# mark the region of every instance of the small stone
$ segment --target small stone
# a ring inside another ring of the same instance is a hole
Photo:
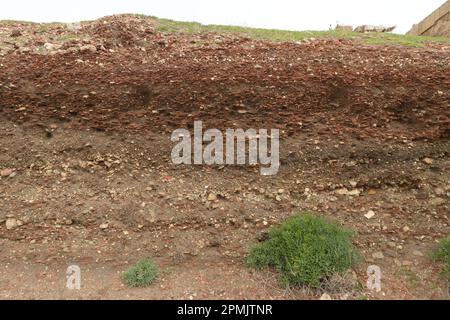
[[[81,52],[89,52],[93,53],[97,52],[97,50],[96,46],[92,45],[84,45],[86,46],[82,46],[80,49]]]
[[[395,248],[396,247],[396,243],[391,241],[386,243],[388,244],[387,245],[392,248]]]
[[[32,51],[29,47],[21,47],[19,50],[19,52],[24,53],[28,53]]]
[[[109,226],[109,224],[107,223],[103,223],[98,227],[103,230],[108,228]]]
[[[360,194],[360,190],[358,189],[352,189],[354,190],[350,190],[347,194],[353,196],[359,196]]]
[[[215,209],[219,208],[219,204],[217,203],[213,203],[212,206],[213,209]]]
[[[434,198],[433,198],[428,201],[429,204],[434,206],[438,206],[443,204],[447,201],[445,199],[438,197]]]
[[[7,231],[8,230],[12,230],[23,225],[22,221],[12,218],[8,218],[5,223]]]
[[[357,163],[355,161],[352,161],[348,162],[345,164],[347,167],[351,167],[356,166]]]
[[[9,177],[13,172],[13,170],[8,168],[7,168],[5,169],[4,169],[0,171],[0,175],[3,177]]]
[[[49,43],[45,43],[44,46],[45,49],[50,51],[53,50],[57,49],[57,46],[55,44]]]
[[[348,300],[349,296],[349,295],[350,294],[346,293],[342,295],[341,294],[340,300]]]
[[[417,250],[414,250],[413,253],[413,255],[421,257],[423,256],[423,253]]]
[[[346,188],[342,188],[335,190],[335,193],[339,195],[347,195],[348,193],[348,189]]]
[[[374,217],[375,216],[375,212],[371,210],[369,210],[364,216],[368,219],[370,219]]]
[[[411,229],[407,226],[404,226],[402,230],[405,232],[409,232],[410,230]]]
[[[434,162],[433,159],[427,157],[422,160],[423,162],[424,163],[428,165],[434,164],[432,163]]]
[[[20,30],[16,29],[12,31],[10,35],[10,37],[19,37],[23,34],[22,33]]]
[[[318,299],[321,300],[332,300],[331,296],[329,294],[325,293]]]
[[[208,201],[213,201],[217,200],[217,196],[214,194],[210,193],[208,196]]]
[[[374,252],[372,255],[373,258],[376,259],[382,259],[384,258],[384,254],[380,251],[378,252]]]
[[[357,182],[353,180],[350,180],[349,183],[353,189],[354,188],[357,186]]]

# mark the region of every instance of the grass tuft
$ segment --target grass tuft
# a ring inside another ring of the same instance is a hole
[[[352,233],[334,222],[327,219],[304,213],[288,219],[281,226],[273,227],[270,231],[268,240],[251,248],[247,261],[250,266],[259,269],[270,266],[274,267],[281,275],[281,279],[286,286],[295,285],[304,285],[314,288],[320,288],[322,283],[335,274],[343,274],[357,262],[358,255],[351,241]]]
[[[123,275],[123,279],[126,285],[130,287],[145,287],[151,284],[155,281],[157,277],[159,272],[157,266],[149,259],[145,259],[138,262],[132,267],[127,270]]]
[[[450,236],[447,237],[441,240],[433,256],[434,260],[443,263],[443,274],[450,282]]]

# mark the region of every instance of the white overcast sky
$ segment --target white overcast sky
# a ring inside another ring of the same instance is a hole
[[[419,22],[438,7],[446,0],[295,0],[143,0],[14,0],[1,0],[0,13],[0,20],[5,19],[23,20],[39,22],[72,22],[95,19],[107,15],[123,13],[138,13],[184,21],[195,21],[207,24],[226,24],[256,27],[296,30],[325,30],[338,22],[355,26],[362,24],[381,25],[397,25],[396,33],[406,33],[413,24]]]

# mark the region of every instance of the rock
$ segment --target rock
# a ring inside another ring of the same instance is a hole
[[[414,250],[413,253],[413,255],[421,257],[423,256],[423,253],[417,250]]]
[[[208,201],[213,201],[217,200],[217,196],[214,194],[210,193],[208,196]]]
[[[382,259],[384,258],[384,254],[380,251],[378,252],[374,252],[372,255],[373,258],[376,259]]]
[[[12,230],[23,225],[23,222],[17,219],[12,218],[8,218],[5,223],[7,230]]]
[[[352,167],[357,165],[356,161],[350,161],[345,164],[347,167]]]
[[[80,48],[81,53],[82,52],[89,52],[93,53],[97,52],[97,50],[96,46],[92,45],[85,45]]]
[[[341,294],[340,300],[348,300],[349,296],[349,295],[350,294],[346,293],[342,295]]]
[[[357,182],[353,180],[350,180],[349,183],[353,189],[354,188],[357,186]]]
[[[433,198],[428,201],[429,204],[434,206],[438,206],[443,204],[447,201],[445,199],[438,197],[434,198]]]
[[[405,232],[409,232],[410,230],[411,229],[407,226],[404,226],[402,230]]]
[[[350,190],[347,194],[353,196],[359,196],[360,194],[360,190],[358,189],[352,189],[354,190]]]
[[[321,300],[332,300],[331,296],[329,294],[325,293],[318,299]]]
[[[364,216],[368,219],[370,219],[374,217],[375,216],[375,212],[371,210],[369,210]]]
[[[3,177],[9,177],[13,172],[13,170],[8,168],[4,169],[0,171],[0,176]]]
[[[12,31],[10,35],[10,37],[18,37],[22,35],[22,32],[20,30],[16,29]]]
[[[340,188],[335,191],[336,194],[341,195],[357,196],[360,195],[360,190],[358,189],[349,190],[346,188]]]
[[[391,248],[395,248],[396,247],[396,243],[392,241],[388,241],[390,242],[387,242],[387,245]]]
[[[59,47],[57,45],[50,43],[45,43],[44,46],[45,49],[50,51],[57,50]]]
[[[98,227],[103,230],[104,230],[108,228],[109,226],[109,224],[107,223],[103,223]]]
[[[343,188],[335,190],[335,193],[339,195],[347,195],[348,193],[348,189],[346,188]]]
[[[434,162],[433,159],[427,157],[423,159],[422,162],[428,165],[434,164],[432,163]]]
[[[21,47],[19,50],[20,53],[28,53],[32,51],[31,48],[27,47]]]

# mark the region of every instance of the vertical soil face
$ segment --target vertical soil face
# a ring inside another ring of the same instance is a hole
[[[351,279],[365,284],[367,266],[377,264],[383,271],[383,291],[377,294],[345,283],[330,294],[335,298],[448,298],[448,284],[439,274],[440,267],[427,257],[437,240],[449,235],[449,116],[450,86],[449,49],[443,46],[419,48],[371,46],[346,40],[331,39],[278,43],[248,39],[237,35],[165,33],[157,32],[151,21],[125,16],[85,23],[77,33],[57,24],[41,32],[39,25],[0,25],[0,112],[0,298],[194,298],[316,298],[320,293],[301,289],[283,290],[273,272],[253,272],[244,265],[249,246],[265,238],[270,227],[303,210],[329,217],[356,231],[355,243],[364,259],[353,271]],[[280,170],[276,176],[260,176],[259,166],[175,166],[170,159],[172,130],[179,128],[191,129],[195,120],[202,120],[204,128],[281,129]],[[155,285],[145,289],[125,289],[119,275],[133,262],[151,256],[164,271]],[[81,267],[83,276],[82,290],[75,293],[65,289],[65,269],[74,263]]]

